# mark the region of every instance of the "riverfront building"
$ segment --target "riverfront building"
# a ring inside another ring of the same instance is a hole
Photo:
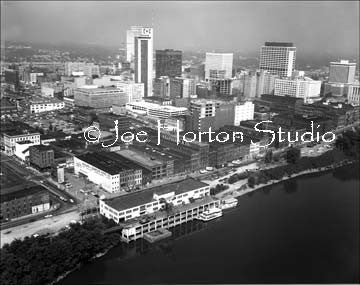
[[[210,188],[208,184],[199,181],[192,178],[187,178],[187,179],[169,184],[158,186],[152,188],[122,196],[110,199],[101,200],[99,205],[100,207],[100,213],[109,219],[113,219],[117,223],[126,221],[159,211],[166,208],[168,203],[172,206],[176,206],[184,204],[189,204],[194,199],[198,199],[206,196],[210,196]]]
[[[31,214],[39,213],[50,209],[50,197],[49,193],[46,189],[41,186],[36,185],[29,188],[24,188],[22,185],[20,188],[16,187],[1,190],[1,210],[0,221],[10,220],[12,219]]]

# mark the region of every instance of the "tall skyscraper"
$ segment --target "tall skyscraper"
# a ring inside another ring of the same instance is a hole
[[[135,70],[135,83],[144,83],[144,97],[152,96],[152,91],[153,69],[153,28],[143,28],[140,36],[135,37],[135,56],[134,60]]]
[[[347,60],[342,60],[339,62],[331,62],[330,65],[330,71],[329,82],[332,83],[353,83],[354,81],[356,67],[356,63],[351,63]]]
[[[162,76],[174,77],[181,76],[182,72],[182,52],[177,50],[167,49],[163,50],[156,50],[156,78],[160,78]]]
[[[173,98],[188,98],[196,94],[195,84],[195,80],[193,79],[181,77],[175,77],[177,78],[172,78],[170,81],[170,97]]]
[[[227,79],[232,77],[233,55],[232,53],[206,53],[205,68],[205,80],[209,82],[210,78],[217,79]]]
[[[292,43],[270,42],[266,42],[264,46],[261,47],[260,54],[260,70],[267,70],[272,74],[277,75],[281,77],[291,77],[293,72],[295,68],[296,52],[296,46],[295,48]]]
[[[134,61],[135,51],[135,38],[141,35],[142,33],[142,29],[145,27],[139,26],[131,26],[130,30],[127,30],[126,37],[126,59],[128,62],[132,62]]]

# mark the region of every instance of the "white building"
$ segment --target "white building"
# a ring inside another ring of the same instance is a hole
[[[360,85],[359,83],[355,83],[353,84],[349,84],[348,89],[347,97],[348,103],[354,105],[358,106],[360,103]]]
[[[241,121],[252,120],[254,119],[254,107],[255,107],[253,103],[249,101],[247,101],[242,104],[236,105],[234,107],[235,110],[234,111],[235,114],[234,119],[234,124],[235,126],[239,126]]]
[[[144,94],[144,83],[137,83],[130,81],[124,81],[120,82],[116,82],[116,88],[120,89],[121,92],[125,93],[128,97],[128,102],[137,102],[143,100]]]
[[[134,57],[135,80],[136,83],[144,83],[144,97],[148,97],[153,95],[153,68],[153,28],[143,28],[140,35],[136,36],[134,40],[135,45],[134,48],[134,52],[135,58]]]
[[[192,178],[187,178],[187,179],[180,181],[151,188],[144,191],[137,192],[127,195],[125,195],[111,199],[99,201],[100,213],[109,219],[113,219],[117,223],[156,212],[166,207],[166,203],[172,206],[177,206],[183,204],[189,204],[192,199],[198,199],[206,196],[210,196],[210,189],[209,185]]]
[[[179,107],[164,105],[160,105],[158,104],[142,101],[140,102],[134,102],[126,104],[126,110],[130,111],[134,113],[142,115],[146,115],[157,118],[165,119],[171,117],[185,115],[188,113],[188,109],[184,107]]]
[[[321,81],[316,81],[311,79],[307,77],[302,78],[286,79],[275,79],[274,95],[279,96],[290,96],[299,98],[303,98],[305,103],[310,103],[315,100],[319,100],[320,96],[321,88]]]
[[[76,175],[83,174],[92,182],[98,185],[110,193],[115,193],[126,190],[133,190],[140,187],[142,184],[142,170],[140,167],[129,162],[125,162],[123,158],[117,154],[112,152],[104,153],[97,153],[85,154],[74,158],[74,172]]]
[[[264,46],[261,47],[260,54],[260,62],[259,66],[260,70],[267,70],[272,74],[277,75],[281,77],[291,77],[293,72],[295,68],[296,52],[296,47],[294,47],[292,43],[268,42],[266,42]]]
[[[37,141],[24,140],[26,141],[19,141],[15,143],[15,150],[14,155],[23,161],[26,161],[27,157],[29,157],[29,147],[30,147],[34,145],[38,145],[41,143]]]
[[[52,111],[61,109],[65,107],[65,103],[64,102],[57,99],[51,98],[47,99],[42,98],[38,99],[34,99],[30,101],[30,112],[32,113],[36,113]]]
[[[205,66],[205,79],[207,82],[210,78],[214,78],[225,79],[232,78],[233,57],[233,53],[206,53]]]
[[[26,141],[30,141],[35,143],[36,144],[40,144],[40,133],[30,133],[26,130],[22,131],[10,131],[3,134],[4,139],[5,153],[10,156],[15,154],[15,150],[16,144],[17,142]]]
[[[135,55],[135,38],[141,35],[142,34],[142,30],[146,27],[140,26],[132,26],[131,25],[130,30],[127,30],[126,35],[126,60],[131,63],[132,62],[134,61]]]

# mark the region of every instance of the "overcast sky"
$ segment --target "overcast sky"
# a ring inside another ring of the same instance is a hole
[[[359,1],[349,2],[313,2],[309,1],[299,2],[237,2],[233,1],[227,2],[128,2],[102,1],[96,2],[78,1],[20,2],[2,1],[1,18],[1,33],[5,40],[12,40],[36,42],[67,42],[90,43],[111,46],[117,46],[125,42],[126,29],[132,25],[149,25],[154,27],[154,48],[172,48],[186,50],[209,50],[251,52],[256,52],[265,41],[287,41],[294,42],[299,52],[308,53],[319,53],[323,52],[338,54],[358,54],[359,46]]]

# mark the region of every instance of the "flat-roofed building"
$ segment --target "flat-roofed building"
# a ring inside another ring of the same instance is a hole
[[[329,82],[332,83],[341,83],[345,84],[354,82],[355,73],[356,69],[356,63],[351,63],[347,60],[340,60],[340,62],[331,62],[330,65],[330,69]]]
[[[136,113],[142,115],[146,115],[157,118],[161,118],[165,119],[171,117],[177,116],[186,115],[188,112],[187,108],[183,107],[167,106],[142,101],[140,102],[134,102],[126,104],[126,109],[134,113]]]
[[[0,221],[6,221],[28,215],[42,212],[46,211],[50,209],[50,197],[49,193],[46,189],[41,186],[24,187],[22,185],[18,187],[17,186],[6,189],[1,189],[1,210]]]
[[[30,112],[33,113],[47,112],[57,110],[63,109],[65,107],[65,103],[62,101],[55,98],[38,98],[30,101]]]
[[[34,145],[29,148],[29,154],[30,164],[31,164],[42,170],[43,169],[50,168],[54,162],[54,151],[50,146],[42,145]]]
[[[121,90],[115,87],[109,87],[99,88],[95,85],[87,85],[80,88],[75,88],[74,95],[75,105],[78,106],[97,108],[109,108],[113,105],[124,105],[129,102],[128,96]]]
[[[22,141],[30,141],[35,143],[36,144],[40,144],[40,133],[36,132],[30,132],[27,130],[11,130],[13,131],[8,131],[3,134],[4,142],[5,153],[8,155],[13,155],[15,152],[16,143]]]
[[[169,184],[158,186],[152,188],[111,199],[104,199],[99,202],[100,209],[100,213],[109,219],[113,219],[117,223],[129,220],[138,217],[153,213],[165,208],[167,203],[176,206],[191,203],[191,199],[198,199],[206,196],[210,196],[210,188],[208,184],[199,181],[192,178],[187,178],[187,179]]]
[[[81,173],[86,176],[89,180],[98,185],[110,193],[114,193],[122,191],[130,191],[141,187],[142,183],[142,169],[136,164],[124,159],[119,154],[112,152],[100,152],[96,153],[89,153],[74,157],[74,173],[77,175]]]
[[[152,179],[159,179],[171,176],[174,174],[174,158],[167,155],[163,152],[154,149],[150,149],[149,147],[137,145],[138,146],[131,146],[127,149],[121,150],[116,153],[120,155],[149,170],[152,174]]]

